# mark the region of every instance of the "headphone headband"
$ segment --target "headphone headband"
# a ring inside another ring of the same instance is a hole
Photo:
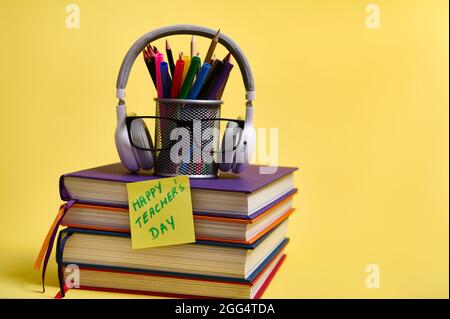
[[[216,35],[217,31],[200,26],[184,24],[162,27],[147,33],[137,40],[128,51],[122,62],[120,70],[118,75],[116,87],[117,89],[117,97],[121,100],[123,100],[125,95],[125,90],[131,69],[132,66],[137,57],[148,44],[158,39],[166,36],[183,34],[188,35],[196,35],[212,39]],[[218,42],[226,47],[237,62],[241,72],[246,91],[246,98],[249,102],[253,100],[255,96],[255,87],[252,73],[248,61],[240,48],[235,42],[225,35],[220,32]],[[247,104],[251,106],[251,102]]]

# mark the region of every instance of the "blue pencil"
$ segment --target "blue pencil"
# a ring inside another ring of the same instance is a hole
[[[187,98],[190,99],[197,99],[198,96],[205,82],[205,81],[210,69],[211,69],[211,65],[208,63],[204,63],[192,87],[190,92],[189,93]]]
[[[163,88],[163,96],[164,98],[168,98],[170,97],[171,81],[170,74],[169,76],[168,63],[166,62],[162,62],[160,65],[160,69]]]

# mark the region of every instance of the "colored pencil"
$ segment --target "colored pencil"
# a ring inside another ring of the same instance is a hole
[[[192,35],[190,45],[190,51],[191,57],[198,56],[199,56],[199,54],[197,50],[197,43],[196,39],[194,35]],[[201,65],[201,63],[200,63],[197,70],[196,74],[197,76],[200,71]]]
[[[218,94],[217,95],[216,99],[219,100],[221,99],[228,80],[229,78],[230,73],[229,73],[226,78],[224,83],[222,85],[220,89]],[[223,60],[225,62],[229,62],[231,59],[231,53],[228,53]]]
[[[229,62],[231,58],[231,53],[229,52],[225,57],[223,60],[223,62]]]
[[[225,82],[227,78],[233,67],[233,66],[234,65],[227,61],[223,65],[214,82],[214,83],[211,88],[206,97],[206,99],[211,100],[212,100],[216,99],[222,86]]]
[[[172,84],[170,94],[170,98],[174,99],[178,98],[182,83],[183,74],[183,70],[185,65],[185,63],[182,59],[178,59],[175,68]]]
[[[227,82],[229,78],[229,73],[228,75],[220,90],[219,89],[219,93],[217,95],[216,100],[220,100],[221,99],[224,92],[224,90],[227,84]]]
[[[224,64],[223,62],[217,59],[216,60],[209,73],[210,74],[207,78],[206,82],[201,90],[199,95],[199,99],[206,99],[209,94],[210,90],[211,90],[215,83],[216,79],[221,72],[222,68]]]
[[[217,63],[217,59],[215,59],[215,54],[213,58],[211,61],[211,63],[209,63],[211,66],[211,68],[206,78],[205,83],[208,83],[209,81],[209,79],[214,72],[215,67],[216,69]],[[201,93],[200,94],[201,96]]]
[[[156,76],[155,71],[154,56],[153,58],[151,57],[149,52],[145,49],[143,50],[144,60],[146,65],[149,73],[151,77],[153,83],[156,89]]]
[[[208,63],[204,63],[193,85],[191,90],[188,95],[187,99],[195,99],[198,97],[199,93],[205,82],[207,75],[211,68],[211,65]]]
[[[216,34],[212,39],[208,50],[204,60],[205,63],[211,63],[211,59],[212,57],[218,42],[219,37],[220,29],[219,29]]]
[[[198,66],[200,63],[200,58],[196,56],[194,57],[193,57],[190,63],[189,68],[180,91],[179,98],[183,99],[187,98],[189,91],[191,90],[192,84],[198,68]]]
[[[191,58],[192,57],[188,56],[182,54],[182,58],[185,63],[184,67],[183,76],[183,81],[184,81],[190,66]]]
[[[163,97],[165,98],[169,98],[170,96],[170,90],[172,83],[169,73],[169,69],[168,64],[167,62],[162,62],[160,65],[161,72],[161,76],[163,88]]]
[[[170,71],[170,75],[171,73],[172,79],[174,77],[175,67],[174,61],[171,48],[167,40],[166,41],[166,52],[169,65]]]
[[[147,45],[147,50],[150,55],[151,56],[155,57],[156,54],[155,53],[151,45],[149,45],[151,44]]]
[[[197,46],[196,39],[194,35],[192,35],[190,45],[190,51],[191,57],[194,57],[197,52]]]
[[[151,70],[151,76],[154,77],[155,81],[155,88],[156,86],[156,70],[155,57],[156,57],[155,53],[152,48],[150,44],[149,46],[148,44],[147,49],[149,56]]]
[[[216,55],[214,53],[213,56],[209,63],[212,65],[213,63],[216,59]]]
[[[161,53],[157,53],[155,58],[156,80],[157,94],[158,98],[163,98],[163,90],[161,74],[161,63],[164,62],[164,55]]]
[[[150,66],[149,55],[147,51],[146,50],[145,48],[142,52],[143,54],[144,61],[148,69],[148,70],[150,74]]]

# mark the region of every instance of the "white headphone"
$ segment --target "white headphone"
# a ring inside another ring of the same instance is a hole
[[[192,25],[175,25],[154,30],[140,37],[128,51],[122,63],[117,80],[116,93],[119,102],[116,108],[117,120],[117,126],[115,132],[115,141],[117,150],[122,163],[130,172],[136,172],[141,169],[148,170],[154,167],[154,158],[152,152],[134,147],[131,142],[132,138],[147,149],[153,149],[153,144],[151,136],[143,120],[139,119],[131,127],[129,136],[126,121],[125,89],[133,63],[147,45],[160,38],[167,36],[180,34],[195,35],[212,38],[216,35],[216,31],[208,28]],[[236,122],[228,122],[220,149],[220,157],[219,170],[226,172],[241,173],[247,168],[251,159],[256,141],[256,136],[253,124],[253,107],[252,102],[255,96],[255,91],[252,73],[248,62],[244,54],[235,42],[221,33],[218,41],[227,48],[238,64],[241,72],[246,90],[246,103],[245,122],[243,130],[235,130]],[[235,143],[224,143],[232,139],[233,134],[235,138]]]

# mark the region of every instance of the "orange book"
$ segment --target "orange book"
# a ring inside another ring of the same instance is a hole
[[[292,200],[293,194],[275,203],[263,213],[252,219],[222,217],[194,214],[194,223],[196,238],[198,240],[222,242],[229,243],[252,244],[271,230],[287,219],[295,210],[292,206]],[[123,208],[75,203],[69,208],[62,221],[61,225],[74,228],[79,228],[127,233],[130,233],[129,216],[129,212],[127,208]],[[65,209],[63,204],[60,209]]]

